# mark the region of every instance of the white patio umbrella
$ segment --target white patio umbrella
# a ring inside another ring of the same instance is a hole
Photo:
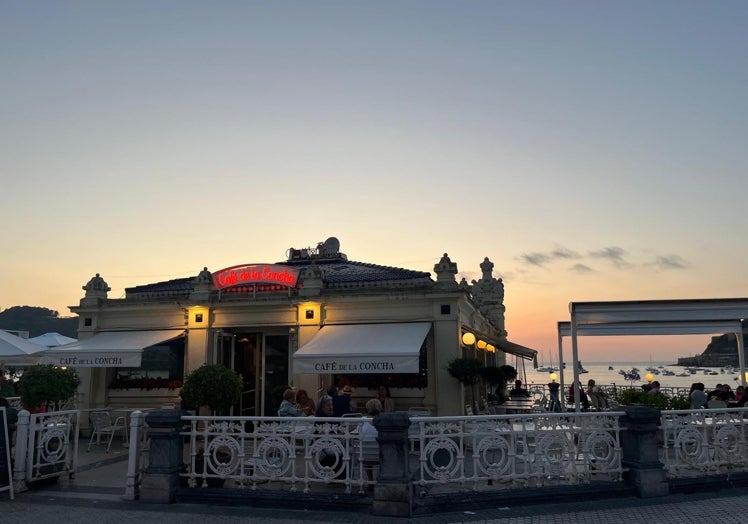
[[[53,347],[75,342],[77,342],[77,339],[65,336],[55,332],[49,332],[35,337],[29,338],[28,341],[41,346],[48,347]]]
[[[40,363],[41,359],[41,355],[35,355],[48,348],[35,344],[6,331],[0,329],[0,364],[19,366],[26,366]]]

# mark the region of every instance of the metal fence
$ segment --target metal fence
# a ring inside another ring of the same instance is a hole
[[[262,487],[309,491],[315,486],[340,486],[347,494],[355,490],[361,493],[375,481],[376,475],[371,472],[372,463],[371,440],[366,438],[363,429],[372,419],[361,417],[349,418],[216,417],[187,416],[182,419],[189,423],[189,430],[182,434],[189,439],[187,469],[182,475],[191,487],[206,487],[229,481],[233,487],[256,489]]]
[[[411,447],[418,457],[418,469],[414,481],[420,495],[438,491],[440,487],[449,490],[492,490],[558,484],[568,485],[589,483],[595,480],[620,481],[622,474],[619,418],[624,412],[600,413],[542,413],[522,415],[505,415],[461,417],[416,417],[411,419],[410,435]]]
[[[79,412],[75,410],[33,414],[24,410],[19,413],[14,454],[15,459],[13,476],[14,482],[23,484],[16,486],[18,491],[24,490],[26,483],[67,474],[71,474],[75,471],[78,449]]]
[[[727,474],[748,471],[748,450],[746,446],[746,424],[748,420],[748,408],[723,408],[719,409],[677,410],[661,412],[660,445],[660,460],[664,463],[668,478],[694,477],[715,474]]]

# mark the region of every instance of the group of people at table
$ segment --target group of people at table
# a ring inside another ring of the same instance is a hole
[[[339,417],[358,412],[356,402],[352,397],[352,389],[347,385],[340,389],[331,385],[316,405],[305,389],[296,390],[289,388],[284,391],[283,398],[277,414],[282,417],[303,417],[307,416],[330,417]],[[365,411],[368,416],[375,416],[382,412],[394,412],[394,402],[385,386],[380,386],[375,397],[367,401],[365,405]]]
[[[694,409],[709,407],[709,401],[715,400],[724,402],[726,406],[731,406],[744,407],[747,399],[744,393],[744,388],[742,385],[737,387],[734,393],[729,384],[717,384],[714,390],[707,392],[702,382],[692,383],[689,394],[691,401],[691,408]]]
[[[704,383],[698,382],[692,384],[689,393],[691,401],[691,409],[707,408],[709,400],[716,400],[724,402],[726,406],[734,406],[743,407],[748,399],[745,395],[743,386],[738,386],[733,393],[729,384],[717,384],[714,390],[706,392]],[[590,406],[590,397],[594,397],[596,406],[608,407],[607,394],[595,385],[594,379],[589,379],[586,393],[579,383],[580,401],[584,410],[588,410]],[[642,387],[649,394],[656,394],[660,392],[660,383],[656,380]],[[575,403],[575,388],[573,384],[569,387],[568,396],[569,403]]]

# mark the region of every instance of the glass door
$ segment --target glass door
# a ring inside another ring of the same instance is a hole
[[[289,335],[265,335],[264,340],[263,357],[264,396],[263,411],[262,416],[276,416],[282,397],[283,391],[289,386]]]
[[[261,356],[260,345],[261,335],[255,333],[237,334],[234,359],[234,370],[241,375],[243,383],[243,390],[238,412],[239,416],[257,416],[260,411],[261,388],[257,385],[262,383],[260,374],[261,366]]]

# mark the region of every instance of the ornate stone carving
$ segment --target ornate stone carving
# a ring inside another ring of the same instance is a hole
[[[314,262],[305,268],[301,275],[300,279],[302,283],[302,286],[299,292],[299,295],[304,297],[315,296],[319,296],[321,293],[324,286],[323,275],[322,269],[315,263]]]
[[[504,315],[505,311],[505,307],[503,303],[504,295],[504,286],[501,278],[495,278],[491,275],[494,265],[487,256],[480,265],[482,273],[482,277],[479,281],[472,280],[472,296],[482,314],[488,318],[495,327],[498,328],[502,335],[506,336]]]
[[[444,288],[448,289],[457,288],[457,283],[454,276],[458,273],[457,264],[451,261],[447,253],[444,253],[443,257],[440,260],[434,267],[434,271],[437,276],[436,286],[439,288]]]

